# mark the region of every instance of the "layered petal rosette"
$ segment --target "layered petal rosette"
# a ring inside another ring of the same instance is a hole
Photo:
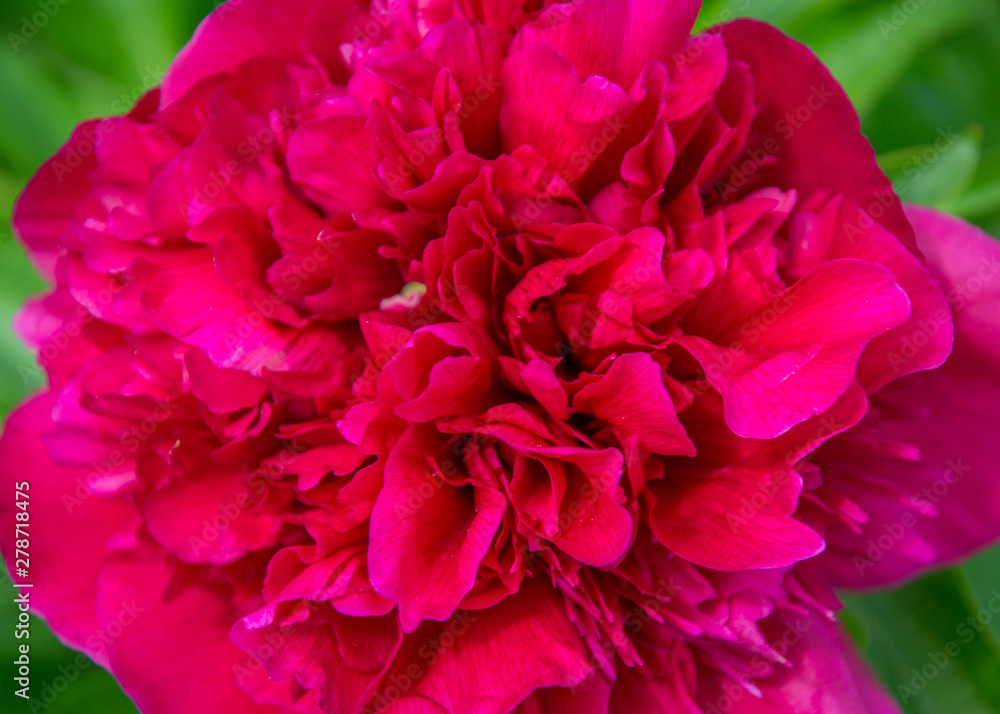
[[[82,124],[25,189],[14,224],[53,291],[25,306],[16,324],[48,375],[48,388],[11,415],[0,448],[5,481],[31,481],[35,608],[62,638],[109,669],[144,713],[342,714],[885,713],[896,711],[836,626],[837,589],[894,583],[1000,536],[1000,452],[989,432],[1000,387],[1000,245],[972,227],[921,208],[905,211],[876,162],[846,95],[809,50],[757,21],[738,21],[690,36],[700,3],[686,0],[453,0],[231,0],[208,17],[163,79],[128,115]],[[3,510],[2,551],[13,562],[14,511]]]

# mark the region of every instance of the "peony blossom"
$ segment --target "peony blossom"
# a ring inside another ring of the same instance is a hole
[[[836,624],[837,589],[894,584],[1000,537],[1000,444],[992,433],[1000,385],[1000,244],[971,226],[923,208],[904,209],[877,163],[847,96],[811,51],[767,25],[743,19],[690,36],[700,4],[692,0],[371,0],[234,0],[214,10],[154,89],[125,116],[83,123],[29,184],[16,207],[14,225],[52,290],[23,307],[15,327],[37,351],[49,385],[10,416],[0,447],[3,482],[31,484],[31,603],[63,640],[108,668],[146,714],[721,714],[885,714],[898,711]],[[15,562],[15,510],[4,500],[0,541],[8,565]]]

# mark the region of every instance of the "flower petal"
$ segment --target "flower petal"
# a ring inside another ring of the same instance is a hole
[[[910,314],[910,300],[886,267],[857,260],[845,259],[824,263],[785,292],[768,300],[757,280],[747,273],[753,265],[734,262],[723,286],[704,303],[709,312],[689,316],[693,331],[715,330],[714,343],[702,337],[684,336],[675,339],[700,362],[708,381],[720,392],[725,403],[727,425],[740,436],[765,439],[779,436],[806,419],[829,409],[853,382],[861,354],[870,341],[905,322]]]
[[[99,590],[98,618],[109,642],[107,646],[112,671],[124,690],[145,714],[176,714],[180,712],[232,712],[236,714],[283,714],[280,708],[256,704],[237,686],[237,669],[251,667],[251,658],[229,641],[229,627],[240,616],[230,605],[222,587],[214,589],[209,585],[193,585],[166,601],[163,595],[169,580],[169,570],[160,559],[146,555],[122,554],[102,571]]]
[[[422,442],[417,427],[411,427],[397,442],[385,468],[385,485],[377,500],[371,517],[370,578],[379,594],[399,604],[401,624],[410,633],[425,619],[442,620],[449,618],[474,583],[479,565],[493,540],[506,508],[506,499],[499,492],[470,485],[456,487],[446,482],[428,466],[426,444]],[[441,464],[441,468],[454,473],[457,464],[453,461]]]
[[[0,462],[2,466],[4,487],[10,494],[0,507],[0,545],[6,562],[14,569],[18,557],[15,552],[17,513],[29,512],[31,603],[66,644],[81,650],[106,667],[107,659],[100,637],[102,633],[95,612],[98,574],[108,554],[109,542],[112,538],[135,527],[134,510],[125,503],[106,499],[94,494],[88,482],[92,471],[82,468],[66,468],[52,462],[41,439],[42,433],[53,428],[51,414],[54,401],[53,395],[46,393],[33,398],[12,413],[0,441]],[[28,511],[15,507],[15,485],[26,481]],[[24,578],[15,577],[13,582],[23,582]]]
[[[651,452],[666,455],[695,455],[694,446],[678,420],[674,403],[663,383],[662,368],[647,354],[637,353],[618,356],[604,376],[577,393],[573,401],[574,408],[594,415],[605,421],[625,437],[638,436],[640,448]]]
[[[872,216],[880,215],[879,222],[911,249],[915,248],[914,234],[891,183],[876,162],[874,151],[862,133],[858,116],[846,93],[810,49],[771,26],[755,20],[741,19],[715,28],[723,37],[730,59],[747,62],[754,80],[757,113],[745,156],[757,168],[755,173],[762,185],[797,190],[804,200],[819,192],[841,193],[851,197]],[[760,161],[760,155],[774,156],[776,162]]]
[[[911,444],[919,450],[919,462],[879,457],[856,438],[831,440],[823,459],[835,458],[842,469],[853,467],[854,478],[866,478],[866,471],[894,480],[907,500],[894,504],[871,496],[860,504],[872,517],[858,535],[837,531],[834,549],[816,565],[834,584],[861,587],[896,581],[914,574],[931,563],[950,562],[1000,537],[1000,443],[996,438],[996,408],[1000,395],[1000,242],[963,221],[924,208],[908,207],[920,247],[927,256],[930,271],[943,286],[953,307],[955,342],[953,353],[942,367],[893,384],[877,395],[881,412],[874,435],[883,443]],[[923,516],[928,510],[937,512],[936,518]]]
[[[571,61],[581,78],[597,75],[609,79],[625,89],[629,88],[650,61],[665,62],[687,40],[700,6],[698,0],[604,0],[600,2],[577,0],[566,4],[554,4],[541,14],[537,20],[523,27],[514,41],[514,49],[539,42],[549,43]]]
[[[480,611],[461,611],[445,624],[425,623],[406,639],[394,664],[383,681],[383,689],[373,701],[375,711],[393,682],[404,695],[384,710],[396,714],[443,714],[450,711],[468,714],[506,714],[536,689],[555,686],[572,687],[583,681],[594,669],[575,625],[569,620],[563,600],[549,584],[539,579],[525,581],[518,593],[508,597],[493,607]]]
[[[671,483],[657,483],[649,487],[657,500],[651,515],[651,525],[656,538],[668,548],[690,562],[716,570],[731,571],[780,567],[810,558],[822,552],[826,544],[820,536],[793,516],[801,489],[801,477],[790,469],[772,472],[753,471],[736,468],[725,468],[709,472],[672,475]]]

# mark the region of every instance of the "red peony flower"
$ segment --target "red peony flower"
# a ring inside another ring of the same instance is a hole
[[[760,22],[738,21],[689,37],[700,4],[691,0],[431,1],[232,0],[208,18],[162,80],[127,116],[84,123],[32,181],[17,205],[15,225],[54,290],[23,308],[17,325],[47,371],[49,387],[12,415],[0,446],[5,481],[31,484],[33,606],[63,639],[110,669],[143,712],[365,714],[896,712],[835,625],[836,588],[894,583],[1000,536],[1000,448],[990,432],[1000,385],[1000,245],[971,227],[921,208],[904,212],[840,88],[809,50]],[[3,511],[3,554],[14,563],[14,510]]]

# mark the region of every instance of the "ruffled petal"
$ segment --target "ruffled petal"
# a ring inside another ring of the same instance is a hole
[[[418,429],[412,426],[396,445],[385,470],[385,485],[376,503],[371,522],[370,570],[372,581],[379,594],[399,604],[401,624],[406,632],[413,631],[424,619],[443,620],[449,617],[474,584],[479,565],[492,541],[506,508],[506,499],[497,491],[468,485],[456,487],[448,483],[428,465]],[[440,466],[454,473],[458,468],[453,460]]]
[[[822,552],[826,545],[820,535],[794,517],[802,480],[793,470],[766,472],[730,468],[673,479],[671,484],[651,486],[657,502],[651,514],[651,526],[655,535],[665,546],[690,562],[717,570],[730,571],[779,567],[808,559]]]
[[[514,43],[515,49],[539,42],[549,43],[571,61],[577,72],[583,78],[598,75],[628,89],[650,61],[665,62],[687,40],[700,6],[699,0],[606,0],[599,2],[577,0],[571,3],[551,5],[537,20],[522,27]]]
[[[856,535],[839,528],[831,534],[834,543],[830,554],[816,565],[819,573],[838,585],[871,586],[910,576],[929,564],[952,561],[1000,537],[1000,444],[995,437],[996,411],[1000,390],[1000,242],[965,222],[925,208],[911,207],[907,210],[917,231],[918,242],[927,257],[931,273],[942,284],[951,304],[955,328],[954,352],[942,367],[892,384],[876,396],[880,413],[868,437],[865,431],[830,441],[817,463],[832,462],[847,488],[851,483],[877,475],[900,493],[898,501],[880,497],[881,491],[852,490],[860,504],[871,516]],[[911,338],[911,350],[901,352],[901,358],[916,357],[922,341],[945,326],[928,319]],[[882,444],[900,444],[915,447],[890,451],[871,442],[874,436]]]
[[[665,455],[695,455],[694,446],[678,420],[674,403],[663,383],[661,367],[647,354],[628,354],[616,359],[605,376],[577,393],[573,401],[574,408],[588,412],[602,419],[626,437],[636,436],[640,447],[648,451]]]
[[[720,26],[715,30],[723,37],[730,59],[746,62],[753,77],[757,111],[744,159],[750,162],[761,185],[797,190],[804,200],[819,192],[841,193],[852,198],[866,211],[911,249],[915,249],[914,233],[889,180],[877,164],[874,151],[862,133],[858,116],[846,93],[810,49],[771,26],[755,20],[742,19]]]
[[[748,275],[749,266],[732,265],[726,282],[711,299],[712,315],[724,314],[726,318],[710,323],[700,312],[688,318],[694,330],[714,330],[715,343],[697,335],[674,338],[699,361],[709,382],[723,395],[728,426],[740,436],[764,439],[777,437],[804,420],[829,409],[853,382],[861,354],[871,340],[904,323],[911,313],[910,301],[889,270],[881,266],[849,259],[826,262],[782,294],[768,299],[756,278]]]
[[[107,633],[110,668],[126,693],[131,696],[140,710],[148,714],[177,714],[181,712],[232,712],[236,714],[282,714],[282,708],[256,704],[237,684],[238,669],[251,667],[251,658],[229,641],[229,627],[240,616],[220,593],[226,586],[194,585],[168,599],[163,596],[169,579],[169,568],[159,559],[146,555],[122,554],[101,571],[97,614],[102,630]]]
[[[194,36],[171,64],[162,82],[162,106],[166,107],[177,100],[203,80],[230,72],[248,61],[263,58],[288,61],[301,57],[310,49],[327,61],[331,68],[337,67],[338,52],[323,51],[323,43],[334,48],[350,34],[345,21],[353,3],[345,1],[321,2],[314,0],[295,0],[277,5],[269,0],[234,0],[222,4],[201,23]]]
[[[30,513],[29,525],[24,529],[30,542],[28,578],[12,576],[13,582],[31,582],[30,601],[33,609],[42,616],[66,644],[83,651],[106,667],[105,637],[95,612],[99,571],[106,561],[112,539],[136,526],[134,511],[127,503],[102,498],[94,492],[90,483],[93,469],[61,467],[51,460],[42,441],[41,435],[52,428],[53,394],[47,393],[34,398],[12,412],[0,441],[0,458],[4,487],[10,494],[0,509],[0,548],[13,573],[20,555],[16,553],[18,513]],[[15,498],[15,487],[25,482],[24,497]],[[16,507],[16,501],[27,502],[27,510]]]
[[[769,641],[784,647],[790,667],[782,667],[765,679],[755,681],[760,690],[759,698],[733,681],[716,682],[699,689],[698,700],[705,703],[706,711],[710,705],[740,714],[897,714],[901,710],[876,681],[874,676],[860,660],[848,638],[819,613],[812,612],[805,615],[782,615],[768,623],[765,634]]]
[[[441,714],[461,712],[465,714],[506,714],[536,689],[551,687],[572,687],[584,681],[593,670],[587,651],[560,598],[550,584],[537,580],[528,580],[522,586],[520,591],[485,611],[461,611],[444,624],[425,623],[405,640],[394,664],[383,681],[383,686],[371,703],[375,710],[398,714]]]

